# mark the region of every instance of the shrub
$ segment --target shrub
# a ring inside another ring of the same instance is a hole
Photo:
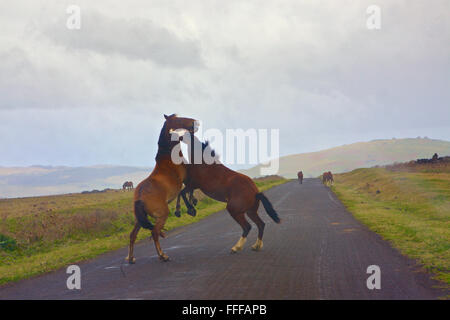
[[[1,234],[0,235],[0,249],[3,250],[8,251],[12,251],[16,249],[17,248],[17,244],[15,240],[14,239]]]

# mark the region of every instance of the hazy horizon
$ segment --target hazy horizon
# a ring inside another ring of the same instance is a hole
[[[125,164],[109,163],[96,163],[98,164],[93,164],[81,166],[59,165],[51,165],[33,164],[25,166],[6,166],[0,165],[0,168],[78,168],[90,168],[127,167],[143,169],[152,169],[154,166],[146,166]],[[302,152],[286,154],[287,155],[280,155],[280,157],[286,157],[294,155],[311,153],[324,151],[345,146],[359,143],[363,143],[375,141],[391,140],[418,139],[418,138],[423,139],[450,142],[450,140],[438,139],[431,138],[426,136],[422,137],[419,136],[414,138],[410,137],[401,138],[393,137],[390,139],[374,139],[367,141],[357,141],[350,143],[333,146],[324,149]],[[240,167],[236,170],[246,169],[256,166],[253,164],[247,164],[245,165],[233,165],[233,167]],[[445,154],[439,156],[450,156],[450,154]]]
[[[383,165],[414,160],[418,158],[431,158],[436,151],[439,156],[450,156],[450,141],[427,139],[410,138],[408,139],[380,139],[364,142],[357,142],[322,150],[317,152],[299,153],[281,157],[279,161],[279,169],[275,174],[290,178],[295,177],[299,169],[303,170],[305,177],[316,177],[326,170],[330,170],[334,173],[344,172],[363,167],[371,167],[375,165]],[[124,181],[132,181],[136,185],[150,174],[152,167],[140,167],[113,165],[96,165],[81,167],[57,166],[11,167],[0,167],[0,198],[7,198],[61,194],[87,191],[95,189],[100,190],[111,188],[120,189]],[[251,177],[265,176],[260,168],[268,165],[250,165],[240,171]]]

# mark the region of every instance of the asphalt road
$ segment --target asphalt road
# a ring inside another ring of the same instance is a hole
[[[230,249],[240,237],[241,229],[225,211],[214,214],[198,223],[180,228],[168,233],[168,237],[161,240],[161,245],[172,260],[165,263],[158,260],[153,244],[148,240],[139,242],[135,248],[136,265],[122,264],[127,252],[126,248],[105,254],[95,259],[81,263],[81,290],[69,290],[66,286],[67,275],[65,268],[54,272],[0,288],[0,299],[435,299],[449,293],[436,288],[440,284],[435,281],[412,260],[401,255],[386,242],[355,220],[334,195],[316,179],[305,179],[302,185],[292,181],[265,192],[283,220],[279,226],[269,218],[261,205],[259,214],[266,223],[263,251],[255,252],[250,249],[256,238],[257,228],[253,226],[244,250],[236,254],[230,254]],[[381,289],[368,290],[366,282],[368,277],[367,267],[371,265],[378,265],[381,271]]]

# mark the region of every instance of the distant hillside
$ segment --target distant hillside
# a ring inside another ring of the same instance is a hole
[[[375,140],[367,142],[360,142],[341,146],[317,152],[298,154],[286,156],[280,158],[280,169],[278,174],[287,178],[295,178],[298,171],[301,169],[306,177],[314,177],[318,176],[324,172],[330,170],[335,173],[347,172],[357,168],[390,164],[396,162],[403,162],[420,158],[431,158],[434,153],[438,153],[439,156],[445,156],[450,155],[450,142],[446,141],[423,138],[416,138],[414,139],[405,139]],[[260,165],[247,170],[242,170],[242,172],[252,177],[260,176]]]
[[[124,181],[132,181],[135,185],[150,174],[152,168],[121,166],[101,166],[79,167],[32,166],[30,167],[0,167],[0,198],[22,197],[48,195],[70,193],[96,189],[117,188],[121,188]]]

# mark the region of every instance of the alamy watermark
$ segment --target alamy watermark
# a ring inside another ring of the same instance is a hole
[[[366,25],[367,29],[372,30],[377,30],[381,29],[381,9],[379,6],[375,5],[370,5],[366,10],[366,14],[368,14],[369,15],[366,21]]]
[[[381,270],[379,266],[375,265],[369,265],[366,270],[367,274],[371,274],[368,278],[366,282],[366,285],[369,290],[380,289],[381,289]]]
[[[67,278],[66,285],[69,290],[73,290],[75,289],[80,290],[81,288],[81,270],[79,266],[77,265],[71,265],[67,267],[66,272],[68,274],[72,274]]]
[[[70,15],[69,16],[66,21],[66,27],[70,30],[77,30],[81,29],[81,8],[77,5],[69,5],[66,9],[66,13]]]
[[[190,163],[190,159],[193,159],[193,164],[204,164],[222,163],[228,165],[253,165],[262,164],[260,171],[260,175],[273,175],[278,173],[279,167],[279,129],[257,129],[251,128],[246,130],[242,129],[226,129],[224,134],[221,130],[212,128],[204,131],[199,130],[195,135],[198,139],[194,139],[193,152],[192,156],[185,157],[183,151],[183,156],[180,156],[180,152],[183,148],[180,144],[172,150],[172,161],[177,164],[186,163]],[[171,141],[177,141],[179,140],[186,144],[189,155],[192,151],[191,140],[191,134],[185,130],[174,130],[171,134]],[[203,149],[201,141],[207,141],[211,143],[208,147]],[[225,155],[224,159],[219,158],[218,154]]]

